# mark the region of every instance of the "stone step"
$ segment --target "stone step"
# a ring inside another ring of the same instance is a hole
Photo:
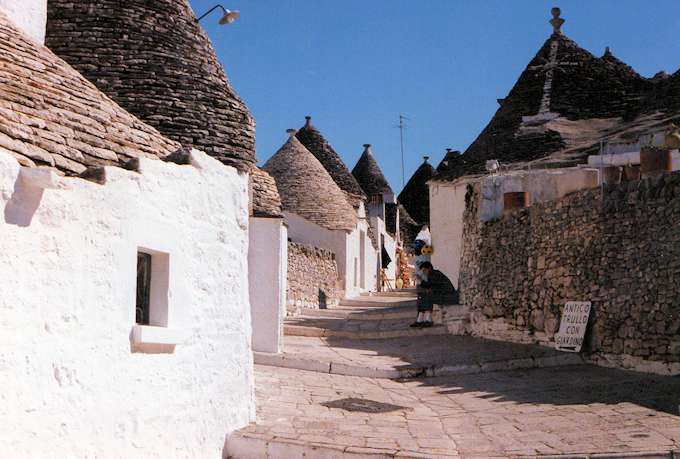
[[[415,451],[398,450],[378,448],[356,447],[339,444],[302,441],[274,435],[236,431],[228,435],[224,450],[224,458],[229,459],[286,459],[290,458],[329,459],[418,459],[431,458],[432,456],[421,454]],[[437,454],[436,458],[447,459],[461,459],[458,454],[446,455]]]
[[[407,322],[403,327],[397,328],[381,329],[377,327],[370,329],[335,328],[317,327],[309,325],[299,325],[288,323],[284,325],[284,335],[293,336],[324,337],[340,337],[354,339],[382,339],[419,336],[428,335],[441,335],[449,333],[447,327],[443,325],[437,325],[427,328],[410,328]],[[382,321],[370,321],[373,322],[384,322]]]
[[[325,318],[327,317],[342,318],[353,320],[370,320],[393,319],[412,319],[416,317],[416,310],[415,306],[409,306],[405,307],[401,306],[399,307],[363,309],[357,308],[336,308],[320,310],[307,310],[297,317],[306,318]]]
[[[416,306],[418,301],[414,298],[396,299],[389,298],[378,301],[372,301],[361,298],[354,298],[350,299],[346,299],[340,300],[339,305],[345,307],[373,307],[371,308],[381,307]]]
[[[489,372],[571,365],[579,365],[585,363],[580,354],[566,353],[557,355],[535,356],[497,360],[492,359],[470,363],[422,365],[401,365],[390,368],[381,368],[345,362],[308,358],[285,352],[277,354],[258,352],[254,352],[254,363],[262,365],[341,375],[364,377],[379,379],[407,379],[446,376],[484,373]]]
[[[303,319],[326,318],[341,318],[353,320],[408,319],[415,318],[417,312],[415,305],[408,305],[402,306],[369,308],[349,307],[339,306],[327,309],[309,309],[303,310],[301,314],[296,318]],[[435,305],[434,314],[435,322],[440,323],[447,323],[457,321],[469,321],[469,310],[466,306],[460,305],[453,305],[439,306]]]
[[[413,288],[414,289],[405,289],[397,290],[389,292],[377,292],[361,293],[361,296],[370,297],[392,297],[413,296],[417,296],[417,289]]]

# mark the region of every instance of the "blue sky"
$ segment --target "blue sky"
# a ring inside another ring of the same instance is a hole
[[[308,113],[351,170],[359,157],[364,143],[372,143],[374,153],[395,192],[401,189],[398,117],[401,112],[410,119],[406,134],[406,181],[428,153],[436,167],[447,147],[464,150],[475,138],[497,110],[496,98],[504,98],[528,62],[550,35],[550,7],[561,6],[565,34],[595,55],[602,55],[605,46],[610,46],[614,54],[646,77],[664,69],[672,74],[680,65],[680,0],[564,0],[560,2],[537,0],[428,0],[422,1],[387,0],[225,0],[224,7],[241,10],[240,20],[229,26],[217,26],[218,12],[202,21],[236,91],[248,105],[257,122],[257,154],[261,165],[286,141],[285,129],[301,127]],[[197,16],[214,5],[213,0],[190,0]]]

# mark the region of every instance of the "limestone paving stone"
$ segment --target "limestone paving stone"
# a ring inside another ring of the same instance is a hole
[[[502,457],[589,454],[621,454],[666,453],[680,448],[680,421],[677,404],[668,404],[662,400],[667,393],[680,394],[680,381],[673,378],[582,365],[577,366],[489,373],[482,375],[466,375],[403,382],[318,373],[271,367],[256,366],[256,392],[258,400],[258,419],[256,423],[229,436],[226,451],[240,451],[242,442],[266,441],[265,452],[275,444],[291,442],[298,445],[304,438],[309,457],[326,457],[312,455],[310,447],[319,453],[330,444],[340,458],[361,452],[364,457]],[[405,407],[401,410],[380,413],[359,413],[320,405],[351,397]],[[299,402],[287,413],[279,401],[281,394],[293,395]],[[648,388],[643,392],[636,391],[636,384]],[[324,413],[324,418],[314,417],[314,413]],[[451,413],[442,416],[442,409]]]

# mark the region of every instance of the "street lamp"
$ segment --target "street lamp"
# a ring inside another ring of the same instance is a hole
[[[207,16],[216,9],[219,8],[223,11],[223,15],[219,21],[219,25],[231,24],[240,16],[240,12],[237,10],[233,10],[225,9],[221,4],[217,4],[205,13],[198,18],[197,21],[200,21]]]

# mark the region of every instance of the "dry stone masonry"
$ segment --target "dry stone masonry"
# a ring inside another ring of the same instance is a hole
[[[551,343],[559,326],[561,312],[566,301],[592,301],[592,310],[583,350],[599,363],[662,373],[680,373],[680,236],[676,229],[680,223],[680,174],[674,173],[651,179],[577,192],[555,201],[537,204],[484,223],[478,217],[479,188],[469,186],[466,203],[461,279],[462,302],[472,308],[472,332],[486,337],[513,341]]]
[[[70,175],[81,174],[88,166],[120,165],[140,156],[153,157],[164,157],[179,149],[180,145],[164,137],[152,127],[141,122],[103,94],[75,70],[45,47],[36,43],[18,29],[0,11],[0,122],[0,148],[7,150],[24,166],[53,166]]]
[[[308,245],[288,242],[288,268],[287,309],[288,315],[298,315],[303,308],[309,308],[316,309],[336,306],[343,294],[338,287],[338,272],[334,253],[326,250]]]
[[[255,142],[254,121],[247,108],[231,87],[207,35],[198,23],[187,0],[161,0],[147,1],[87,0],[75,2],[68,0],[49,0],[46,45],[123,107],[174,140],[186,146],[195,146],[225,163],[246,171],[255,161]]]

